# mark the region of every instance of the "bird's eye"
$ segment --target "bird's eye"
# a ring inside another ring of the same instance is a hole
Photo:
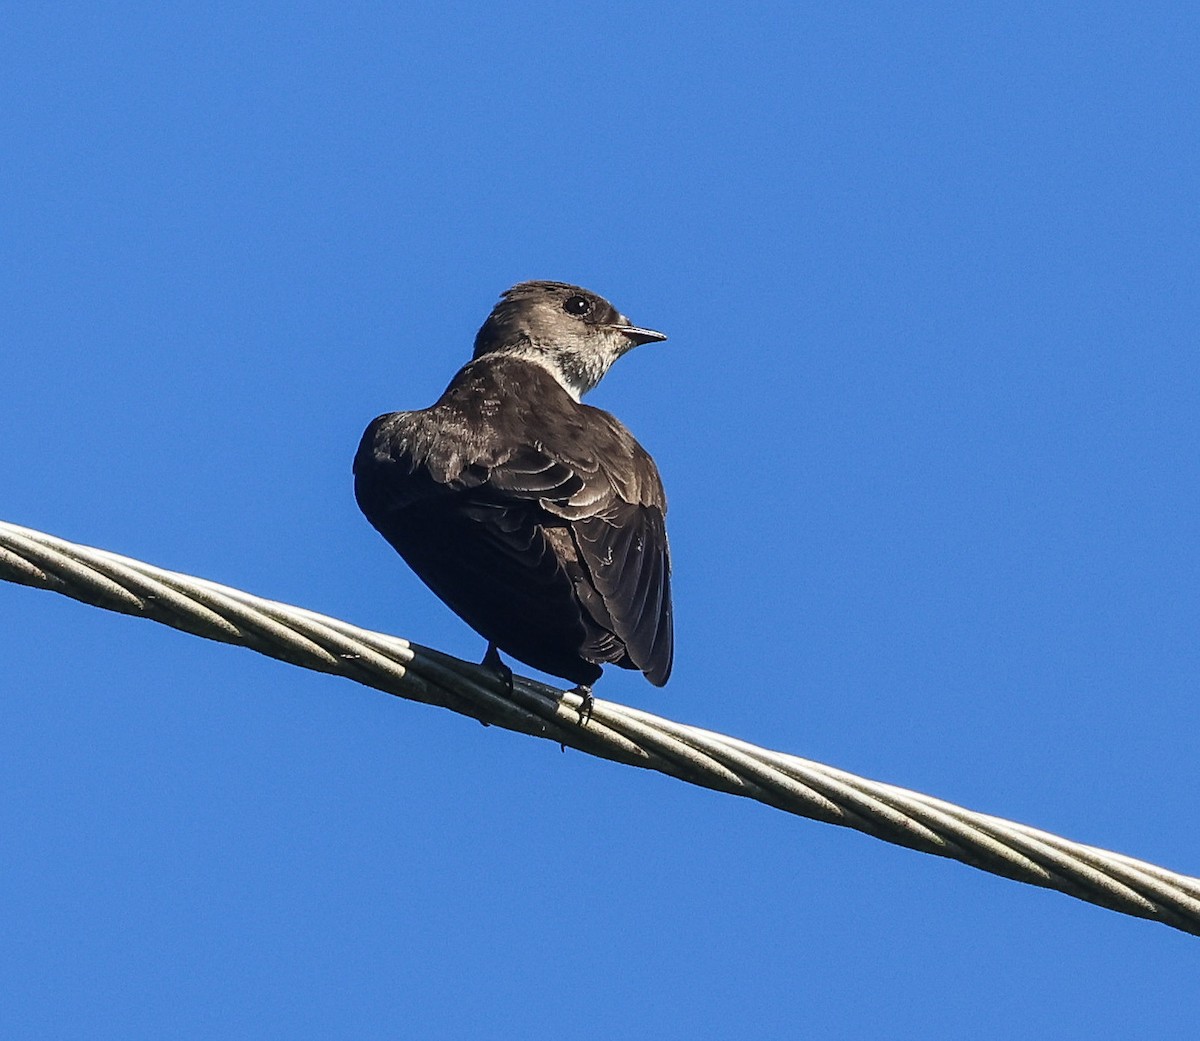
[[[587,297],[580,295],[573,295],[565,300],[563,304],[563,309],[569,314],[579,317],[585,316],[591,312],[592,308],[592,303]]]

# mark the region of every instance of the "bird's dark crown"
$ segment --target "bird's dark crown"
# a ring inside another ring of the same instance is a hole
[[[493,351],[525,344],[548,345],[585,339],[597,328],[625,323],[624,317],[603,297],[579,286],[553,281],[528,281],[517,284],[505,291],[476,336],[473,356],[477,358]]]

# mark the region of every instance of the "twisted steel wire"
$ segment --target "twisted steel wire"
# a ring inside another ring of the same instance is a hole
[[[210,639],[237,644],[302,667],[340,675],[394,695],[451,709],[487,723],[556,741],[597,756],[662,772],[704,787],[745,796],[798,815],[859,830],[882,840],[952,859],[995,874],[1060,891],[1089,902],[1200,935],[1200,880],[994,816],[977,813],[938,799],[596,698],[589,721],[582,726],[580,697],[517,675],[511,688],[492,671],[393,636],[365,630],[330,617],[0,521],[0,579],[55,591],[105,609],[144,617]]]

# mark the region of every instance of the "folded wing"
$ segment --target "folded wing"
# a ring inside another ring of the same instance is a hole
[[[594,683],[603,662],[641,670],[656,686],[665,683],[672,669],[673,643],[669,553],[665,529],[665,498],[655,464],[624,427],[608,413],[572,402],[569,416],[522,416],[519,428],[480,430],[479,418],[429,410],[383,416],[369,427],[355,460],[356,494],[363,512],[430,588],[484,637],[527,664],[578,683]]]

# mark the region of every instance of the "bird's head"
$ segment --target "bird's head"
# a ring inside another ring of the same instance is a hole
[[[664,333],[635,326],[603,297],[575,285],[545,281],[521,282],[505,292],[475,337],[474,359],[493,354],[511,354],[545,367],[576,400],[596,386],[616,359],[637,345],[667,339]]]

